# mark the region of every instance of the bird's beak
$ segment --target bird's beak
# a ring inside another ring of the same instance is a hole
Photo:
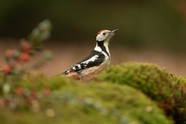
[[[120,29],[117,29],[110,31],[110,35],[109,33],[107,40],[109,41],[115,33],[115,32],[119,30]]]
[[[111,33],[114,33],[120,29],[114,29],[116,30],[112,30]]]

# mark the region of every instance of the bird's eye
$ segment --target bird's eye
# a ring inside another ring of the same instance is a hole
[[[103,35],[106,35],[106,33],[103,33]]]

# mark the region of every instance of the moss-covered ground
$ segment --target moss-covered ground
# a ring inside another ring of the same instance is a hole
[[[3,88],[1,92],[0,117],[1,122],[5,124],[53,124],[51,123],[60,124],[62,123],[67,124],[88,124],[86,123],[95,124],[159,124],[172,124],[174,120],[178,124],[184,124],[186,119],[186,109],[185,105],[186,101],[186,82],[185,78],[173,75],[153,64],[135,63],[126,63],[124,64],[114,65],[102,72],[93,80],[89,82],[78,81],[61,77],[48,78],[43,75],[29,75],[19,79],[8,77],[6,81],[11,90],[6,90],[9,88]],[[3,83],[3,79],[1,76],[1,86]]]
[[[106,81],[112,83],[124,85],[128,85],[137,89],[141,91],[153,100],[157,102],[160,108],[164,109],[168,117],[174,119],[176,123],[181,124],[182,124],[186,123],[186,78],[178,76],[171,74],[165,70],[160,68],[156,65],[152,64],[136,63],[123,63],[123,64],[111,66],[111,67],[99,74],[97,80],[100,81]]]

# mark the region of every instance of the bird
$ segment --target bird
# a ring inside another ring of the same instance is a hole
[[[88,80],[92,79],[95,75],[104,69],[110,64],[111,60],[111,56],[109,50],[109,42],[115,33],[115,32],[119,30],[120,29],[116,29],[114,30],[101,30],[97,33],[96,38],[96,45],[92,51],[91,51],[89,55],[80,61],[73,65],[67,70],[62,73],[64,75],[67,77],[72,77],[77,80]]]

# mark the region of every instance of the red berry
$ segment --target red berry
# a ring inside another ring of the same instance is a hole
[[[7,49],[5,53],[6,57],[12,57],[13,53],[11,49]]]
[[[34,99],[35,98],[31,96],[27,96],[29,97],[26,97],[26,101],[29,103],[32,103]]]
[[[45,88],[43,91],[45,95],[48,95],[46,96],[50,95],[51,92],[49,88]]]
[[[4,65],[2,69],[2,70],[4,73],[5,74],[9,74],[10,72],[10,67],[8,65]]]
[[[17,86],[14,90],[15,93],[19,95],[21,95],[23,92],[22,88],[18,87]]]
[[[19,56],[19,61],[22,62],[28,62],[30,59],[30,55],[29,57],[28,53],[21,53],[20,58]]]
[[[30,48],[30,43],[29,45],[28,41],[24,41],[21,43],[23,51],[27,53],[29,52]]]
[[[1,102],[4,106],[8,106],[10,102],[8,99],[4,98],[3,99],[2,97]]]

